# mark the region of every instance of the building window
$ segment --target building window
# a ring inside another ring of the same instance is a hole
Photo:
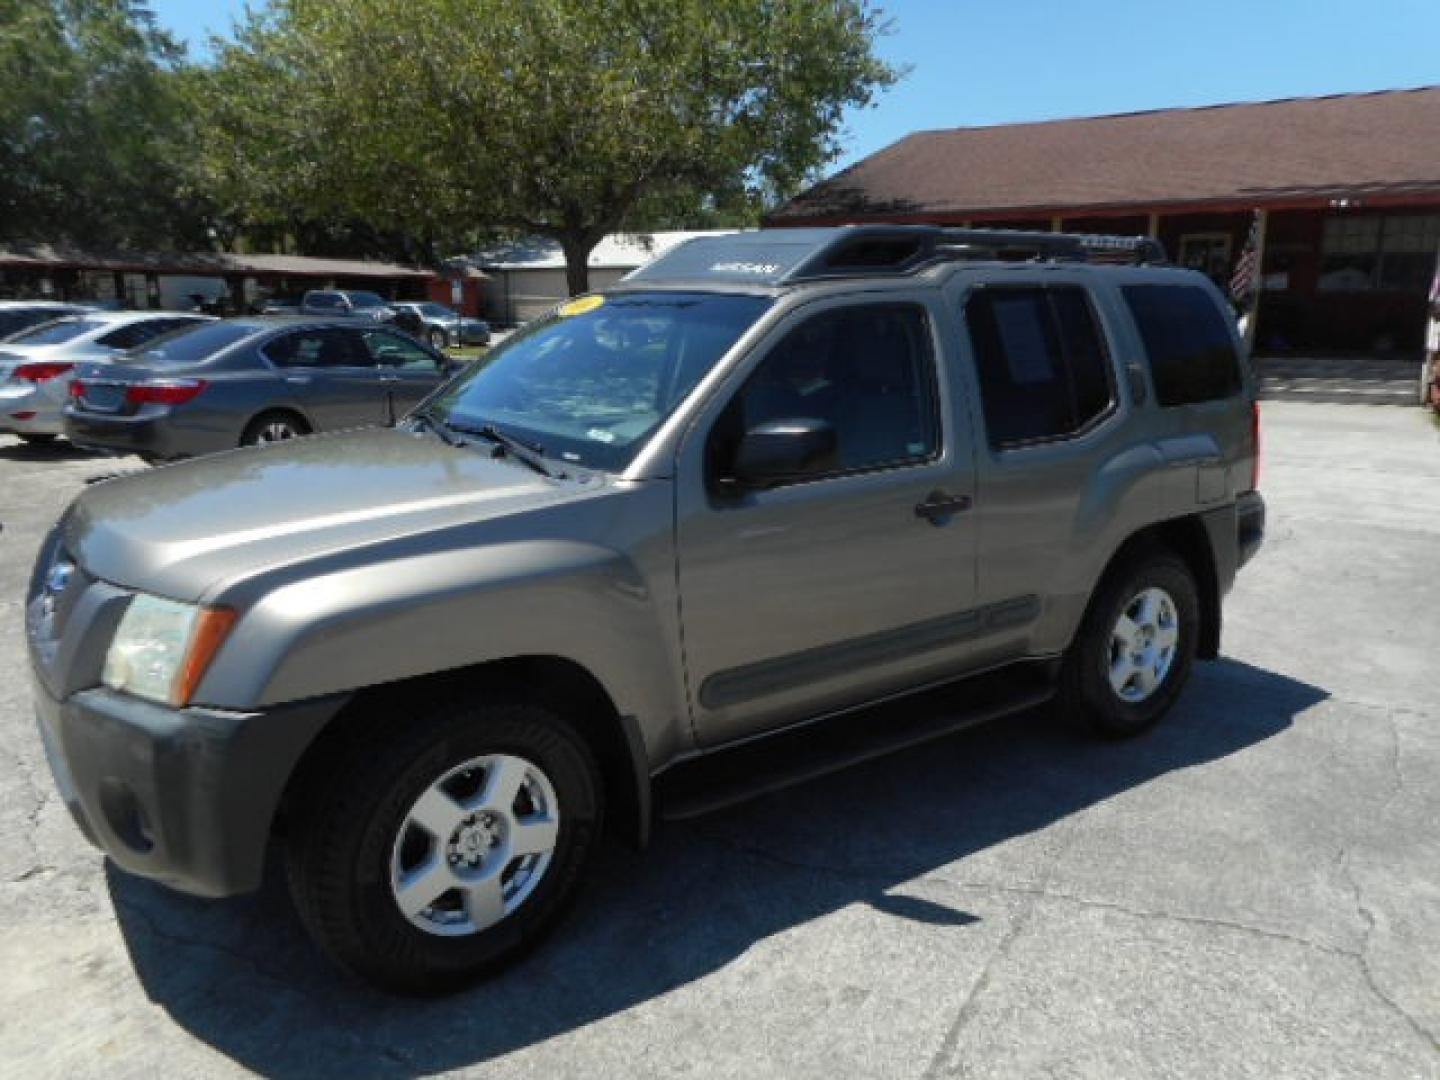
[[[1423,293],[1435,269],[1436,252],[1440,247],[1440,215],[1330,217],[1324,224],[1321,271],[1318,286],[1321,291],[1360,291],[1381,290]]]
[[[1231,271],[1232,236],[1223,232],[1183,234],[1180,238],[1178,263],[1183,267],[1200,271],[1219,283],[1225,282]]]

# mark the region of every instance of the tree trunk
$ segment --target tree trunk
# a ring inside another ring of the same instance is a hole
[[[589,291],[588,274],[588,257],[598,242],[598,238],[592,239],[588,233],[567,233],[559,237],[566,264],[567,289],[570,295],[575,296]]]

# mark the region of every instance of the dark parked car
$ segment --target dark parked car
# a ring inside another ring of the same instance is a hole
[[[375,322],[391,322],[395,316],[394,310],[384,298],[373,292],[340,290],[313,290],[304,294],[299,311],[301,315],[341,318],[360,318]]]
[[[491,335],[489,323],[476,318],[459,316],[454,310],[434,301],[397,301],[390,305],[396,312],[396,322],[409,332],[428,341],[438,349],[454,345],[472,345],[485,346],[489,344]]]
[[[107,365],[83,365],[76,374],[65,414],[65,435],[77,445],[139,454],[151,461],[174,460],[241,446],[275,442],[314,432],[385,424],[404,414],[442,382],[455,364],[435,350],[392,328],[329,320],[304,322],[256,317],[230,320],[162,338]]]
[[[0,340],[44,322],[83,313],[86,309],[78,305],[51,301],[0,301]]]

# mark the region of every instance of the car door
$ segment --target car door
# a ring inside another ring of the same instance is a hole
[[[276,368],[285,385],[286,395],[302,410],[317,430],[334,430],[380,424],[390,419],[385,384],[363,340],[351,329],[335,327],[308,327],[284,333],[266,344],[262,350],[268,361]]]
[[[678,460],[676,542],[687,673],[697,737],[709,746],[949,675],[961,670],[986,618],[974,608],[976,532],[968,509],[975,490],[970,427],[958,417],[944,371],[952,361],[947,313],[926,294],[886,294],[884,299],[825,301],[807,305],[777,325],[691,432]],[[839,462],[825,475],[767,490],[730,494],[718,482],[741,431],[767,421],[802,417],[830,422],[839,436]]]
[[[384,389],[390,396],[395,418],[409,411],[439,385],[445,378],[444,364],[440,358],[406,335],[384,329],[369,329],[360,332],[371,359],[377,366]]]

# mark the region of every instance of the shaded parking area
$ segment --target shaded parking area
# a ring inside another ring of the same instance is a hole
[[[1420,410],[1267,402],[1264,476],[1272,534],[1229,601],[1223,661],[1203,666],[1172,718],[1145,739],[1108,745],[1080,738],[1038,713],[976,730],[686,824],[660,826],[649,852],[609,848],[598,880],[548,946],[492,982],[445,1001],[387,999],[332,973],[303,936],[278,881],[255,897],[205,904],[110,870],[76,833],[52,791],[29,710],[19,599],[43,530],[89,478],[138,465],[0,439],[0,964],[0,1059],[23,1076],[336,1075],[868,1077],[1440,1077],[1440,983],[1432,949],[1440,936],[1440,511],[1440,431]],[[911,705],[944,709],[943,693]]]

